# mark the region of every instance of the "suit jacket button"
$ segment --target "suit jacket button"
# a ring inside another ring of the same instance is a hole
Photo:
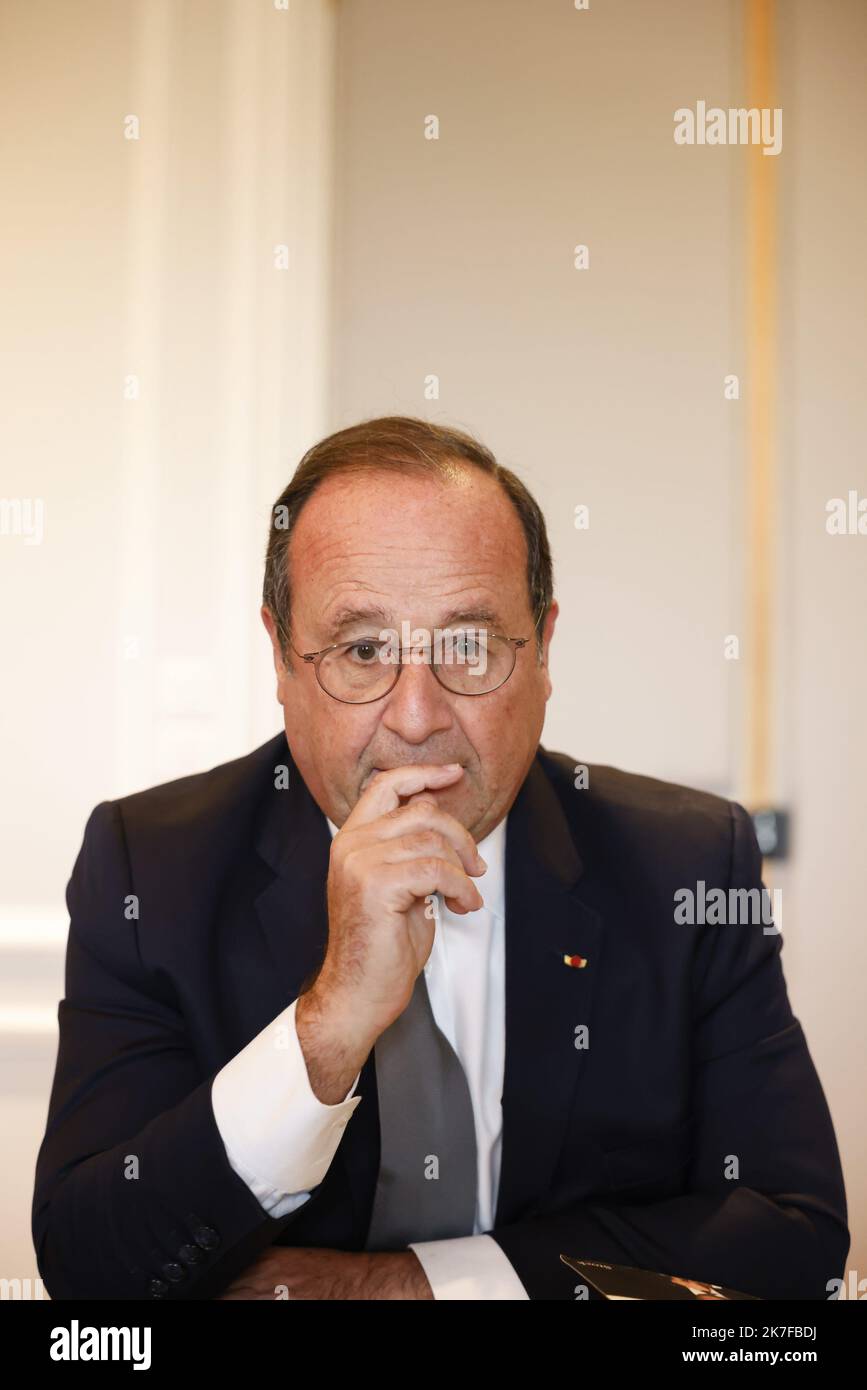
[[[162,1267],[162,1272],[169,1281],[176,1284],[186,1278],[186,1271],[181,1264],[174,1262],[167,1262]]]
[[[214,1249],[220,1244],[220,1238],[216,1230],[208,1226],[201,1226],[194,1233],[194,1239],[197,1245],[203,1249],[209,1251]]]
[[[152,1298],[159,1298],[164,1296],[169,1290],[169,1286],[164,1280],[157,1278],[153,1278],[149,1281],[148,1288],[149,1293]]]
[[[193,1244],[185,1244],[178,1250],[178,1259],[188,1265],[195,1265],[201,1261],[203,1257],[201,1248]]]

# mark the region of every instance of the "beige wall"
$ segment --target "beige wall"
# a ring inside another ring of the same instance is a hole
[[[529,5],[520,0],[295,2],[288,14],[236,0],[85,0],[51,9],[10,0],[0,11],[0,118],[15,133],[0,167],[7,205],[2,496],[45,499],[44,544],[0,538],[4,635],[14,677],[4,685],[0,1041],[4,1128],[17,1146],[0,1204],[0,1273],[34,1274],[27,1206],[55,1048],[53,1014],[62,989],[63,893],[87,813],[96,802],[240,754],[279,728],[257,602],[268,507],[305,447],[331,428],[388,410],[427,415],[473,429],[530,484],[548,516],[561,609],[545,744],[575,755],[743,796],[744,664],[723,661],[723,636],[744,631],[745,403],[723,399],[723,376],[746,373],[744,149],[675,147],[671,113],[701,97],[724,106],[744,101],[742,4],[711,0]],[[867,1275],[866,1124],[860,1100],[865,966],[857,837],[865,818],[867,667],[863,630],[867,539],[826,536],[825,500],[866,486],[863,362],[865,356],[863,6],[856,0],[785,0],[780,42],[784,143],[779,159],[781,305],[775,788],[795,812],[795,855],[773,878],[784,887],[786,976],[831,1104],[847,1171],[853,1231],[852,1267]],[[122,120],[140,114],[142,140],[124,141]],[[123,400],[124,376],[141,376],[141,400]],[[590,270],[572,269],[575,244],[590,246]],[[574,507],[590,506],[590,530],[574,530]],[[424,140],[423,119],[439,116],[440,140]],[[289,246],[289,271],[274,268],[274,245]],[[439,400],[424,398],[427,375],[440,377]]]

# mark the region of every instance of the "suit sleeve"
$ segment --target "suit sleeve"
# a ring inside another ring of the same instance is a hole
[[[66,954],[65,995],[58,1008],[59,1045],[45,1134],[38,1154],[32,1210],[32,1230],[39,1271],[52,1299],[201,1299],[216,1297],[294,1218],[272,1219],[230,1164],[211,1104],[212,1074],[203,1079],[182,1017],[167,983],[144,969],[139,950],[137,911],[119,806],[105,801],[92,811],[67,891],[70,925]]]
[[[581,1202],[491,1231],[534,1299],[573,1299],[578,1276],[559,1261],[560,1253],[715,1282],[765,1299],[826,1300],[829,1281],[842,1276],[849,1247],[846,1198],[838,1150],[829,1109],[800,1024],[791,1012],[781,962],[780,931],[751,923],[682,928],[697,933],[693,962],[692,1045],[693,1144],[684,1195],[645,1205]],[[742,807],[732,802],[730,888],[761,888],[761,858],[750,818]]]

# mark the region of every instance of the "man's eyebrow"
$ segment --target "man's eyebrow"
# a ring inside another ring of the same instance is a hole
[[[438,626],[443,629],[457,623],[491,626],[498,631],[503,631],[503,624],[497,612],[491,608],[483,606],[475,606],[470,608],[450,610],[441,620]]]
[[[346,629],[362,625],[371,626],[376,624],[380,627],[388,626],[390,622],[390,614],[381,606],[374,605],[366,607],[341,607],[331,617],[325,630],[325,637],[328,644],[336,642]]]
[[[325,636],[326,645],[336,643],[347,629],[363,625],[369,627],[376,626],[377,630],[396,627],[393,615],[377,604],[364,607],[342,607],[330,618]],[[503,631],[500,616],[491,608],[482,605],[466,608],[455,608],[447,612],[436,626],[446,628],[458,623],[467,623],[490,626],[498,631]]]

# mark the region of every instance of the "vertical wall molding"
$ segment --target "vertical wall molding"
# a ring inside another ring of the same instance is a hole
[[[776,499],[776,278],[777,156],[766,156],[760,143],[747,146],[748,183],[747,418],[746,554],[747,676],[745,800],[752,808],[772,801],[775,792],[772,747],[775,594],[774,589],[777,508]],[[747,0],[745,32],[748,107],[760,109],[775,107],[775,19],[774,0]]]

